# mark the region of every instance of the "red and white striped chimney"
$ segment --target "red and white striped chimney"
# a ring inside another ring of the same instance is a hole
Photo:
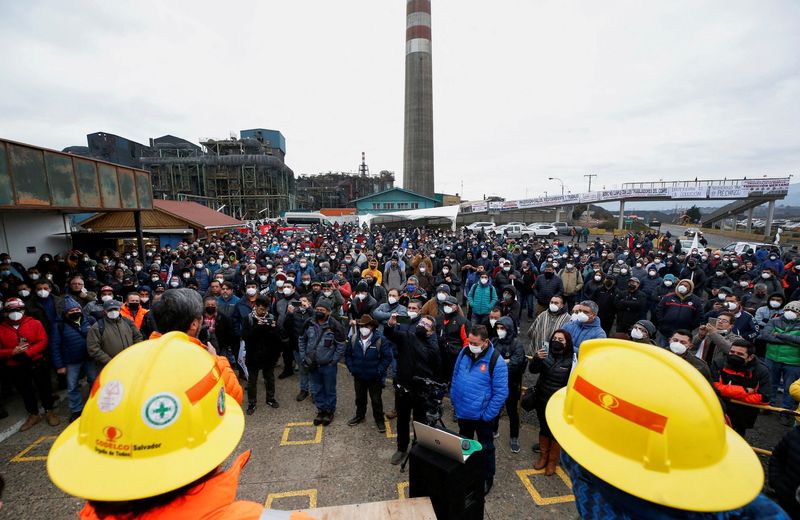
[[[407,0],[407,20],[406,43],[406,50],[407,54],[419,52],[431,53],[431,4],[430,0]]]

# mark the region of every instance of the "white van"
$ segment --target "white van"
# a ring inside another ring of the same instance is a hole
[[[319,224],[327,226],[332,226],[333,224],[328,217],[318,212],[286,212],[283,219],[288,226],[304,227],[307,228],[315,224]]]

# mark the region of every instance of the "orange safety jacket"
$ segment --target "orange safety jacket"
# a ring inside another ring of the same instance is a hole
[[[220,376],[223,380],[226,394],[232,396],[241,406],[243,398],[243,391],[236,375],[230,365],[229,361],[223,356],[215,356],[215,364],[220,373]],[[186,335],[186,338],[205,350],[207,347],[200,342],[197,338]],[[163,335],[155,330],[148,339],[155,339]]]
[[[137,313],[135,317],[131,314],[131,312],[126,303],[121,306],[120,311],[121,316],[130,319],[136,325],[137,329],[141,330],[143,321],[145,316],[149,311],[148,309],[140,308]]]
[[[203,520],[214,520],[233,519],[258,520],[264,511],[263,505],[248,501],[236,501],[236,495],[240,473],[250,457],[251,451],[248,450],[237,457],[229,470],[220,472],[209,479],[191,488],[168,504],[135,516],[135,518],[145,520],[173,519],[180,518]],[[87,501],[78,517],[84,520],[101,520],[92,505]],[[103,520],[132,520],[135,515],[124,514],[103,517]]]

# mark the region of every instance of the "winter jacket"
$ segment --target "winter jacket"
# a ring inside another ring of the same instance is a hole
[[[130,320],[120,317],[114,320],[105,317],[90,327],[87,337],[87,349],[90,356],[101,365],[105,365],[115,356],[128,347],[143,340],[141,333]],[[104,323],[104,330],[102,335],[100,332],[100,323]]]
[[[405,330],[401,326],[391,327],[387,325],[384,329],[384,336],[396,346],[396,360],[397,368],[395,383],[409,390],[412,388],[413,376],[426,378],[439,379],[441,360],[437,340],[437,336],[433,334],[421,339],[416,333],[416,325]]]
[[[468,298],[469,303],[472,310],[473,314],[484,315],[488,314],[498,300],[498,295],[496,290],[491,284],[483,285],[478,283],[473,285],[469,291]]]
[[[457,355],[464,347],[468,345],[468,338],[470,323],[462,314],[455,313],[449,316],[443,314],[436,318],[436,328],[438,339],[439,349],[442,354]]]
[[[400,289],[406,284],[406,275],[404,270],[399,267],[395,269],[390,268],[384,271],[383,276],[383,285],[387,291],[392,288],[396,289]]]
[[[0,359],[4,359],[7,366],[17,366],[25,364],[31,361],[37,361],[43,358],[44,352],[48,345],[48,338],[43,325],[37,320],[24,314],[16,329],[8,318],[0,324]],[[27,350],[12,357],[13,350],[19,345],[20,338],[25,338],[29,346]]]
[[[550,299],[555,295],[562,295],[564,292],[563,280],[554,274],[552,278],[547,278],[546,274],[543,274],[537,278],[534,284],[535,300],[541,305],[549,305]]]
[[[456,414],[459,419],[489,421],[494,420],[498,415],[508,396],[508,368],[502,359],[498,358],[492,375],[490,375],[490,361],[495,348],[491,343],[475,360],[468,349],[463,349],[456,360],[450,391],[451,400]]]
[[[794,518],[800,518],[800,506],[795,498],[797,489],[800,485],[800,428],[796,427],[789,430],[774,448],[770,457],[768,471],[769,483],[777,495],[779,504]]]
[[[232,294],[229,300],[225,300],[222,296],[218,296],[216,300],[217,306],[217,312],[225,315],[233,320],[235,311],[239,298]]]
[[[501,296],[497,303],[501,310],[501,315],[511,318],[515,329],[519,327],[520,304],[516,296],[516,291],[512,285],[509,285],[502,288],[502,293],[510,292],[512,295],[512,300],[506,300]]]
[[[540,374],[535,385],[535,406],[544,406],[553,394],[560,389],[566,386],[572,369],[573,361],[573,356],[572,351],[565,351],[562,355],[554,356],[551,352],[547,357],[541,360],[535,353],[529,367],[530,372],[536,374]]]
[[[66,365],[85,362],[89,357],[87,349],[87,338],[90,327],[95,322],[83,316],[78,324],[70,320],[61,321],[56,324],[58,331],[50,345],[51,353],[51,358],[53,365],[56,369],[64,368]]]
[[[628,332],[641,317],[643,311],[646,307],[647,301],[647,296],[639,289],[634,292],[627,291],[624,293],[620,293],[619,297],[616,302],[617,315],[616,313],[617,325],[616,330],[619,332]]]
[[[518,339],[513,321],[509,317],[505,316],[498,319],[498,324],[504,326],[507,333],[506,338],[500,339],[499,337],[493,340],[493,345],[500,355],[499,361],[508,360],[507,364],[509,384],[518,384],[520,382],[527,362],[523,345]]]
[[[652,277],[649,275],[641,279],[641,283],[640,290],[648,296],[648,302],[651,304],[656,304],[661,299],[656,297],[658,289],[663,283],[663,278],[657,275]]]
[[[344,355],[347,368],[355,378],[365,381],[382,381],[386,376],[386,372],[392,361],[392,344],[377,331],[373,331],[368,346],[364,350],[364,343],[359,334],[354,334],[347,342]]]
[[[296,307],[294,311],[288,314],[284,323],[284,327],[289,336],[293,341],[296,348],[296,343],[303,334],[305,329],[306,321],[314,317],[314,309],[310,307],[308,308]]]
[[[317,364],[321,366],[334,365],[343,357],[345,351],[346,339],[344,328],[340,322],[332,317],[328,318],[322,325],[315,319],[307,320],[303,334],[298,340],[299,352],[302,359],[308,356],[314,357]]]
[[[800,365],[800,318],[793,321],[786,320],[783,315],[770,320],[759,335],[759,339],[763,340],[767,345],[766,358],[776,362],[784,363],[796,366]]]
[[[739,400],[755,404],[769,404],[769,398],[767,394],[771,391],[770,374],[769,370],[761,360],[754,358],[739,371],[727,367],[725,360],[717,360],[712,363],[711,369],[713,380],[712,385],[722,398]],[[752,428],[759,413],[757,408],[726,402],[726,412],[734,425],[738,424],[748,428]],[[755,389],[753,393],[747,393],[747,388]]]
[[[757,309],[754,318],[756,325],[761,329],[766,326],[770,319],[781,316],[783,313],[783,308],[774,309],[767,305],[763,305]]]
[[[363,301],[359,299],[354,295],[350,300],[349,310],[348,313],[351,319],[357,320],[366,314],[371,315],[378,306],[378,302],[371,295],[367,294],[367,297]]]
[[[127,302],[121,306],[120,311],[120,315],[124,317],[133,321],[137,328],[141,330],[145,315],[149,312],[148,310],[140,307],[134,317],[129,308]]]
[[[387,302],[378,306],[373,312],[372,317],[380,323],[380,328],[381,330],[394,312],[401,316],[407,316],[407,308],[398,302],[391,304]]]
[[[601,327],[600,318],[596,318],[590,322],[582,323],[575,321],[570,321],[561,328],[570,333],[573,341],[574,355],[578,355],[581,344],[587,340],[601,338],[606,338],[606,334]]]
[[[241,337],[242,331],[243,321],[252,311],[253,307],[246,297],[244,297],[239,299],[235,305],[231,318],[234,334],[237,338]]]
[[[251,314],[243,320],[242,333],[241,339],[244,341],[246,350],[246,357],[248,364],[253,363],[269,366],[278,359],[282,351],[282,343],[278,328],[277,321],[274,316],[268,314],[266,317],[268,322],[261,325]]]
[[[706,362],[709,367],[713,366],[714,361],[724,362],[725,358],[729,352],[733,342],[742,339],[731,332],[723,333],[720,331],[715,331],[707,334],[702,340],[699,335],[695,336],[693,342],[695,346],[694,350],[696,354],[700,354],[699,358]]]
[[[561,278],[563,286],[563,294],[566,296],[572,296],[578,294],[581,290],[583,286],[583,278],[580,272],[577,268],[571,270],[563,269],[558,275]]]
[[[670,337],[674,330],[681,329],[693,330],[699,326],[704,316],[702,306],[702,302],[696,295],[689,293],[683,298],[676,293],[670,293],[663,297],[656,308],[655,314],[658,325],[658,330],[666,337]]]

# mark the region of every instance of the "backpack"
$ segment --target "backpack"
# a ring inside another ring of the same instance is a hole
[[[101,319],[97,321],[98,325],[98,329],[101,340],[104,334],[105,328],[105,319]],[[119,316],[123,321],[127,323],[130,329],[133,336],[135,325],[133,321],[123,316]]]

